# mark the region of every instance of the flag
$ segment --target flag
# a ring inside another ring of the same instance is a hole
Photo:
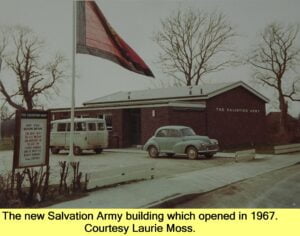
[[[145,63],[131,47],[119,36],[109,24],[101,11],[95,2],[86,0],[86,1],[77,1],[77,13],[76,17],[77,31],[77,37],[76,52],[78,53],[87,54],[104,58],[112,61],[134,72],[148,76],[154,77],[154,76],[149,67]]]

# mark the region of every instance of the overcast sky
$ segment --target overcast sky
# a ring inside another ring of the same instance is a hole
[[[300,0],[294,0],[97,0],[98,5],[102,10],[109,22],[118,33],[144,60],[150,67],[157,78],[163,79],[167,76],[162,74],[156,62],[160,48],[151,40],[152,34],[160,28],[160,20],[169,15],[178,8],[193,7],[207,12],[218,10],[224,13],[239,35],[238,41],[234,42],[237,49],[241,54],[246,54],[258,39],[258,33],[268,24],[274,21],[286,23],[300,23]],[[47,53],[62,52],[71,62],[72,30],[72,1],[68,0],[0,0],[0,25],[14,25],[18,24],[29,26],[39,35],[47,41]],[[130,90],[145,89],[154,87],[153,79],[133,73],[109,61],[87,55],[76,55],[76,69],[78,76],[76,83],[76,105],[82,105],[83,102],[121,90],[125,91]],[[205,82],[251,80],[251,70],[247,67],[241,66],[237,68],[231,68],[209,76]],[[49,102],[48,107],[66,107],[70,105],[70,83],[65,83],[61,88],[61,96],[55,98]],[[293,113],[298,114],[300,110],[299,106],[294,106]],[[5,73],[0,73],[1,79],[5,77]],[[266,95],[270,97],[270,93],[266,91]]]

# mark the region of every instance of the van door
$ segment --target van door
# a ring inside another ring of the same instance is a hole
[[[97,122],[97,127],[99,139],[102,147],[104,148],[108,147],[108,130],[107,130],[105,122]]]
[[[87,149],[87,138],[86,123],[84,122],[74,122],[74,146],[80,147],[81,150]],[[69,147],[70,139],[70,123],[68,123],[66,137],[66,146]]]
[[[87,141],[88,145],[92,147],[94,149],[100,146],[100,141],[98,136],[97,127],[95,122],[88,122],[87,125],[88,130],[87,133]]]
[[[66,143],[66,131],[67,123],[57,123],[57,125],[56,132],[55,130],[52,134],[52,138],[53,146],[60,147],[65,147]]]
[[[94,147],[95,148],[100,148],[98,147],[105,148],[106,148],[108,144],[108,133],[106,129],[105,124],[101,122],[88,122],[88,144]]]
[[[75,122],[74,125],[74,131],[75,129],[74,136],[74,142],[75,146],[77,146],[81,148],[82,150],[87,149],[88,149],[87,144],[87,132],[86,123],[84,122]]]

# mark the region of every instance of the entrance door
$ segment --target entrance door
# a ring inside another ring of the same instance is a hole
[[[129,111],[128,109],[129,115],[129,124],[128,122],[129,128],[129,141],[130,145],[140,145],[141,143],[141,113],[140,109],[130,109]]]

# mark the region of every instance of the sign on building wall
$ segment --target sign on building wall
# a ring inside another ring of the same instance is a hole
[[[16,125],[15,144],[14,153],[13,168],[23,168],[28,167],[48,165],[49,161],[49,157],[50,125],[50,119],[48,111],[16,111]]]
[[[219,112],[225,112],[240,113],[260,113],[260,110],[258,109],[241,108],[230,108],[220,107],[216,107],[216,111]]]

